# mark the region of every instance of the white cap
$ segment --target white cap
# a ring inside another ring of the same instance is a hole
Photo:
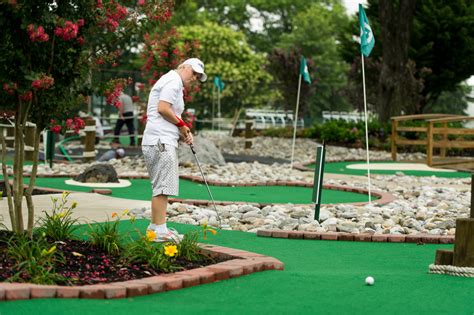
[[[125,155],[125,150],[122,148],[118,148],[116,151],[116,155],[119,157],[124,157]]]
[[[201,74],[200,82],[204,82],[207,80],[207,76],[204,71],[204,63],[200,60],[197,58],[190,58],[183,62],[183,64],[188,65],[190,65],[195,72]]]

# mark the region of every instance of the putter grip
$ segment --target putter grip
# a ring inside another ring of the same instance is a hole
[[[189,145],[191,150],[193,154],[196,154],[193,144],[191,144]]]

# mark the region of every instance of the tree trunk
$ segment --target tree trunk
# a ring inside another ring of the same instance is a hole
[[[12,227],[13,231],[19,233],[23,230],[22,201],[23,193],[23,185],[22,170],[23,166],[21,156],[22,156],[21,143],[23,140],[23,133],[21,121],[21,116],[20,111],[21,105],[18,105],[16,114],[15,118],[14,147],[14,161],[13,172],[14,176],[13,181],[13,191],[14,209],[16,220],[16,225]]]
[[[379,119],[384,122],[388,121],[391,116],[399,115],[403,109],[409,109],[416,105],[417,99],[413,95],[414,87],[416,80],[413,75],[411,67],[408,57],[408,53],[410,41],[410,34],[415,6],[416,0],[401,0],[397,1],[385,0],[380,0],[379,5],[379,12],[381,31],[381,35],[383,39],[382,56],[382,67],[379,79],[379,100],[378,105]]]
[[[23,175],[24,157],[24,133],[26,122],[32,101],[25,102],[19,101],[15,113],[15,144],[14,146],[15,150],[14,159],[14,178],[13,183],[14,191],[13,196],[16,225],[12,227],[12,230],[17,233],[22,233],[24,230],[24,226],[22,208],[22,203],[24,192],[24,179]]]
[[[7,170],[6,159],[7,151],[5,138],[3,134],[3,129],[4,128],[0,129],[0,139],[2,147],[2,171],[4,179],[4,183],[6,192],[10,218],[12,227],[16,226],[16,218],[13,205],[12,193],[12,189],[9,180],[9,178]]]
[[[33,163],[32,170],[30,176],[30,181],[28,187],[25,192],[25,197],[27,202],[28,214],[28,226],[27,224],[28,235],[31,237],[34,224],[34,206],[32,198],[32,194],[35,184],[38,166],[38,159],[39,147],[41,131],[36,126],[35,132],[35,136],[33,156]]]

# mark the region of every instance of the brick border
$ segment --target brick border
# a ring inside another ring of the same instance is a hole
[[[377,242],[400,243],[412,243],[423,244],[427,243],[432,244],[453,244],[455,239],[454,235],[441,235],[419,234],[410,234],[406,235],[402,234],[373,234],[363,233],[355,234],[357,233],[334,232],[318,232],[296,231],[274,230],[257,230],[257,236],[264,237],[294,239],[317,240],[351,241],[364,242]]]
[[[221,186],[240,186],[244,187],[263,186],[288,186],[313,188],[313,183],[290,181],[278,181],[271,181],[252,183],[223,182],[215,181],[208,181],[208,185]],[[396,200],[396,197],[387,192],[371,190],[371,196],[380,198],[371,202],[376,204],[383,205]],[[322,188],[333,190],[337,190],[364,194],[368,195],[368,190],[360,188],[346,186],[342,186],[326,184]],[[198,206],[206,206],[210,204],[210,201],[189,199],[173,198],[169,198],[169,202],[178,202]],[[258,207],[264,207],[270,205],[278,205],[278,203],[262,203],[240,202],[216,201],[216,204],[221,205],[246,204]],[[201,177],[188,175],[180,175],[179,177],[193,182],[204,183],[204,181]],[[61,193],[65,190],[54,189],[35,186],[35,189],[39,189],[53,193]],[[118,176],[122,179],[148,179],[148,176]],[[98,193],[104,192],[104,194],[108,194],[108,188],[95,188],[91,187],[91,192],[98,191]],[[338,204],[345,204],[357,206],[360,206],[368,204],[368,202],[355,202],[351,203],[335,203]],[[67,176],[62,175],[37,176],[39,177],[48,178],[58,178],[67,177]],[[308,203],[306,204],[295,204],[295,206],[307,205],[312,203]],[[71,174],[69,177],[73,177],[77,174]]]
[[[0,300],[16,300],[46,298],[71,298],[94,299],[113,299],[139,296],[185,288],[214,282],[242,276],[257,272],[269,270],[284,270],[284,264],[276,258],[242,250],[207,244],[199,244],[202,253],[212,258],[222,258],[230,260],[204,267],[168,274],[127,281],[101,284],[78,286],[38,285],[26,283],[0,283]]]

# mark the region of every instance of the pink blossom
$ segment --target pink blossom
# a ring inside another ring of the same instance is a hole
[[[61,126],[59,125],[54,125],[56,126],[53,126],[49,129],[54,133],[59,134],[61,130]]]
[[[33,87],[31,88],[35,88],[39,89],[41,85],[41,81],[39,80],[34,80],[31,85]]]
[[[49,36],[45,31],[42,25],[38,26],[35,30],[35,28],[34,24],[30,24],[27,26],[27,30],[30,40],[34,42],[36,41],[40,42],[44,42],[49,40]]]
[[[32,92],[30,91],[28,91],[24,93],[19,96],[21,100],[26,101],[31,101],[32,99]]]
[[[144,6],[145,4],[145,0],[138,0],[137,5],[140,6]]]

